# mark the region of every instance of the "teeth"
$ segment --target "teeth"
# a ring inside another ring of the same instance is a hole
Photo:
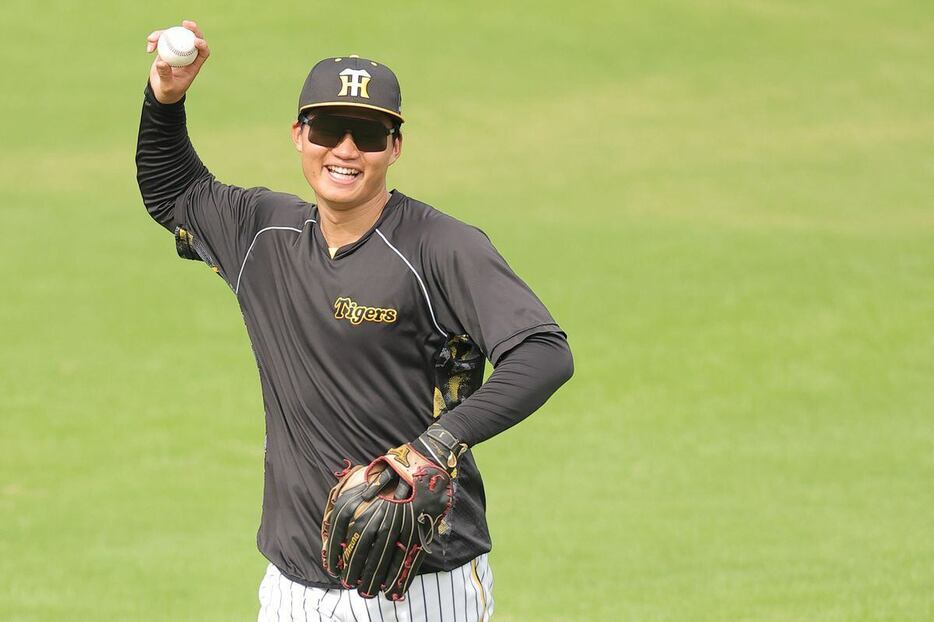
[[[355,176],[360,172],[350,168],[334,166],[329,166],[328,169],[333,172],[344,175]]]

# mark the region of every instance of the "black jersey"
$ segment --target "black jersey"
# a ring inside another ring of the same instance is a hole
[[[359,465],[419,436],[432,422],[462,415],[482,380],[485,360],[497,363],[521,342],[544,338],[560,341],[560,347],[543,343],[537,353],[565,352],[564,335],[542,303],[514,273],[480,229],[469,226],[395,190],[375,224],[362,238],[330,255],[319,225],[316,207],[298,197],[261,188],[243,188],[220,183],[204,168],[188,141],[182,104],[158,105],[147,86],[137,153],[138,175],[144,200],[152,217],[176,235],[176,249],[182,257],[202,260],[224,279],[238,300],[259,370],[266,418],[265,476],[262,520],[257,537],[258,549],[290,579],[312,586],[339,587],[320,567],[320,525],[328,493],[347,459]],[[453,505],[419,573],[450,570],[491,549],[482,482],[473,456],[469,451],[460,458]],[[550,374],[543,364],[541,376],[555,379],[545,391],[529,393],[520,407],[498,395],[483,438],[514,423],[540,405],[568,376]],[[493,376],[515,359],[512,353]],[[509,394],[508,382],[495,390]],[[464,428],[464,417],[450,420]]]
[[[318,564],[321,545],[319,528],[327,495],[345,458],[357,465],[415,438],[446,410],[453,408],[482,383],[484,358],[493,360],[533,333],[559,330],[547,309],[512,271],[482,232],[394,190],[373,229],[331,257],[319,226],[316,208],[295,196],[259,188],[241,189],[205,177],[175,201],[179,237],[220,274],[238,298],[260,373],[266,413],[266,459],[263,516],[258,536],[259,549],[282,571],[308,584],[337,587]],[[461,457],[454,504],[422,571],[450,570],[490,550],[482,481],[471,453]]]

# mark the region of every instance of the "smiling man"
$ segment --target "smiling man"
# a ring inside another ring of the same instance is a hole
[[[401,92],[396,76],[382,63],[354,56],[325,58],[312,68],[302,88],[290,134],[316,202],[261,187],[243,188],[218,182],[197,156],[186,131],[185,95],[211,51],[195,22],[182,23],[197,35],[198,58],[188,67],[175,68],[156,58],[145,91],[137,148],[137,178],[145,206],[153,219],[174,234],[178,255],[206,263],[227,283],[238,301],[257,362],[265,409],[266,439],[263,513],[256,544],[269,563],[261,584],[259,620],[487,620],[492,613],[492,574],[486,554],[491,550],[482,480],[470,448],[514,425],[540,407],[572,374],[573,364],[564,333],[540,301],[479,230],[386,186],[387,171],[403,154]],[[153,52],[161,30],[147,38],[147,51]],[[484,384],[485,360],[495,368]]]

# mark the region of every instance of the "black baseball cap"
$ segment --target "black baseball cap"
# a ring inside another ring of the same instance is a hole
[[[318,107],[342,106],[373,109],[383,112],[402,123],[404,119],[401,113],[401,90],[395,74],[386,65],[354,55],[345,57],[332,57],[319,61],[310,71],[303,86],[298,103],[298,113]]]

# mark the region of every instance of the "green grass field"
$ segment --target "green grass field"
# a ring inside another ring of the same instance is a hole
[[[386,61],[401,77],[407,118],[404,156],[391,172],[391,185],[483,228],[564,325],[575,353],[576,375],[536,416],[475,450],[487,482],[498,621],[921,621],[934,619],[934,177],[934,4],[923,2],[747,0],[646,2],[274,3],[87,3],[5,1],[0,8],[5,79],[0,100],[0,278],[4,293],[0,311],[0,621],[116,620],[222,621],[255,619],[264,561],[255,548],[262,484],[262,405],[256,368],[235,298],[205,266],[176,259],[171,236],[149,219],[138,196],[133,162],[138,116],[149,63],[144,38],[151,30],[191,18],[203,25],[213,53],[188,98],[190,132],[204,162],[224,181],[310,194],[286,133],[309,65],[325,55],[357,53]]]

